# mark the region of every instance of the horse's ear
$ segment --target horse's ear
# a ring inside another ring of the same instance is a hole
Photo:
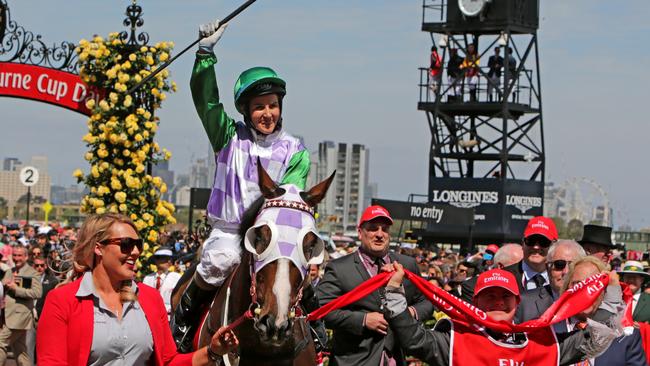
[[[284,193],[268,174],[263,167],[260,158],[257,158],[258,182],[262,196],[268,199],[272,199],[280,196]]]
[[[336,172],[335,170],[328,178],[323,181],[319,183],[308,191],[300,193],[301,197],[306,203],[312,207],[314,207],[323,199],[335,176]]]

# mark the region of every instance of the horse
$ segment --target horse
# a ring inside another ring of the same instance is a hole
[[[334,177],[335,173],[309,190],[301,193],[295,185],[278,185],[271,179],[258,161],[259,187],[263,195],[246,210],[239,231],[243,253],[241,262],[217,292],[195,338],[198,347],[207,346],[218,327],[236,322],[234,331],[241,342],[237,353],[224,358],[224,363],[232,365],[286,365],[303,366],[316,364],[316,354],[313,338],[300,306],[303,289],[310,285],[308,273],[309,264],[321,264],[324,256],[324,243],[317,235],[314,217],[314,207],[322,200]],[[180,294],[186,284],[179,281],[175,293]],[[174,308],[178,305],[179,296],[171,300]]]

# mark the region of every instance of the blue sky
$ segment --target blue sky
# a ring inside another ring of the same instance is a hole
[[[371,181],[378,183],[381,198],[404,200],[411,193],[425,193],[427,188],[429,133],[425,113],[417,111],[419,68],[428,64],[429,35],[421,31],[422,0],[361,1],[323,0],[259,0],[231,24],[216,49],[219,60],[217,76],[227,110],[235,117],[231,88],[240,71],[255,65],[270,65],[288,81],[288,92],[283,113],[287,130],[304,137],[309,148],[315,150],[319,141],[328,140],[365,144],[371,151]],[[576,0],[568,1],[542,1],[539,37],[548,179],[559,183],[568,177],[589,177],[605,187],[614,210],[616,225],[629,224],[637,228],[650,226],[648,215],[650,173],[645,145],[650,128],[644,106],[648,103],[650,74],[646,69],[650,61],[648,48],[650,1],[632,0],[623,2]],[[56,184],[70,184],[73,169],[87,167],[81,156],[86,149],[80,139],[85,132],[85,117],[41,103],[4,98],[0,99],[0,123],[5,137],[0,145],[0,157],[15,156],[25,159],[42,153],[50,157],[50,172]],[[13,20],[50,42],[71,41],[123,30],[124,9],[131,1],[65,0],[8,0]],[[193,109],[188,86],[193,57],[191,51],[171,66],[172,78],[180,86],[177,93],[170,95],[159,114],[162,120],[157,140],[174,154],[170,165],[179,173],[186,170],[192,156],[205,156],[210,148]],[[198,25],[230,12],[242,2],[231,0],[143,0],[145,27],[152,41],[175,41],[178,51],[196,37]]]

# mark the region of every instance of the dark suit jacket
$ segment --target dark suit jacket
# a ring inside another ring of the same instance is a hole
[[[521,301],[517,308],[515,316],[514,322],[518,324],[529,320],[539,318],[554,302],[550,285],[546,285],[543,287],[521,293]]]
[[[600,356],[595,359],[595,366],[647,366],[646,356],[642,346],[642,339],[638,329],[634,329],[632,336],[623,336],[615,339],[607,350]]]
[[[476,285],[478,274],[464,281],[461,285],[461,299],[462,299],[469,303],[473,302],[474,289]],[[503,269],[512,273],[518,281],[517,281],[519,288],[520,294],[526,291],[523,285],[523,274],[522,263],[521,261],[510,266],[503,268]]]
[[[40,317],[45,301],[48,292],[55,288],[59,282],[57,278],[49,272],[46,272],[44,277],[42,281],[42,295],[36,302],[35,308],[37,313],[37,317],[40,318]]]
[[[380,312],[381,298],[378,290],[364,298],[344,308],[332,312],[324,318],[327,327],[333,330],[332,349],[330,360],[330,365],[376,366],[380,364],[381,354],[386,347],[396,359],[399,366],[404,364],[402,353],[397,342],[392,337],[392,330],[385,336],[365,328],[363,324],[365,314],[369,312]],[[360,258],[359,253],[355,252],[329,262],[317,289],[317,295],[321,306],[350,291],[370,277]],[[415,308],[419,319],[423,320],[431,318],[433,311],[433,306],[409,281],[405,281],[404,286],[408,305]],[[413,258],[390,252],[391,261],[399,261],[405,268],[414,273],[419,273],[417,265]]]
[[[650,322],[650,294],[643,292],[641,295],[633,313],[633,320],[639,322]]]

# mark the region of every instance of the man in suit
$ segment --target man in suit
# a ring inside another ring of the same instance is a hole
[[[643,290],[643,283],[649,279],[650,275],[643,270],[643,264],[637,261],[630,261],[625,262],[621,271],[618,272],[623,282],[627,284],[634,295],[633,298],[632,308],[633,320],[637,322],[650,322],[650,294],[645,293]]]
[[[559,298],[565,278],[569,270],[569,265],[577,260],[586,256],[584,249],[577,242],[570,240],[560,240],[552,245],[548,250],[547,259],[547,270],[550,283],[544,286],[522,294],[520,303],[515,314],[515,323],[521,323],[529,320],[538,318],[542,314],[551,306],[553,302]],[[554,329],[558,332],[563,333],[567,331],[566,326],[564,322],[554,324]]]
[[[34,328],[34,301],[42,296],[42,287],[39,273],[33,268],[27,264],[27,249],[21,245],[13,246],[12,259],[15,267],[5,273],[2,281],[6,294],[5,323],[0,332],[0,365],[4,365],[7,357],[7,350],[10,345],[16,357],[18,365],[31,365],[32,361],[27,353],[26,338],[27,330]]]
[[[546,270],[546,256],[549,248],[553,242],[557,241],[558,237],[557,229],[552,219],[542,216],[538,216],[529,220],[525,229],[522,242],[523,256],[523,260],[515,264],[502,268],[514,274],[519,286],[520,293],[524,293],[529,290],[533,290],[549,283],[548,274]],[[473,278],[463,283],[461,298],[468,302],[472,302],[476,280],[474,276]]]
[[[330,359],[330,366],[342,365],[366,366],[389,365],[405,365],[404,356],[395,339],[382,312],[382,300],[384,294],[383,289],[374,292],[368,296],[344,308],[332,312],[324,318],[327,327],[333,330],[332,348]],[[318,286],[317,292],[320,307],[353,289],[360,284],[381,271],[384,265],[397,261],[413,273],[419,273],[416,261],[412,258],[389,251],[389,230],[393,222],[387,210],[380,206],[370,206],[364,212],[359,223],[358,232],[361,245],[357,251],[329,262]],[[411,315],[418,320],[424,321],[432,316],[433,307],[410,282],[405,282],[405,292]]]

